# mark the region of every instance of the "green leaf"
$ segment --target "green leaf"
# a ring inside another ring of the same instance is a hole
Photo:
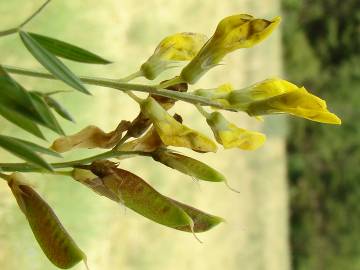
[[[42,139],[46,139],[42,133],[36,124],[31,120],[25,117],[16,110],[13,110],[4,105],[0,105],[0,115],[1,115],[6,119],[19,127],[36,136]]]
[[[62,157],[62,155],[56,152],[49,148],[44,147],[34,143],[24,140],[17,138],[15,138],[11,137],[16,140],[20,143],[22,143],[29,148],[35,152],[40,153],[41,153],[52,156],[57,157]],[[4,136],[3,134],[2,136]]]
[[[54,55],[44,48],[26,32],[20,31],[19,34],[25,46],[34,57],[51,73],[57,78],[77,90],[86,94],[90,94],[77,76],[69,69],[58,59]]]
[[[61,135],[65,135],[65,134],[57,120],[51,111],[49,107],[42,96],[36,93],[32,92],[30,92],[31,97],[36,107],[44,122],[45,126],[49,128],[57,133]]]
[[[41,46],[53,54],[62,58],[84,63],[95,64],[107,64],[111,63],[111,62],[91,52],[74,45],[52,38],[45,36],[33,33],[28,33],[31,37],[37,41]]]
[[[31,98],[29,92],[25,90],[22,86],[10,77],[4,69],[0,65],[0,105],[5,106],[10,109],[11,109],[20,113],[25,117],[38,123],[43,124],[43,120]]]
[[[32,149],[33,146],[29,146],[25,141],[20,141],[17,139],[12,137],[1,135],[0,136],[0,147],[1,147],[11,153],[28,162],[45,169],[48,170],[52,171],[53,170],[50,164],[49,164],[41,157],[35,152]]]
[[[70,115],[70,114],[58,101],[51,97],[45,95],[44,97],[45,101],[48,105],[49,106],[56,111],[59,115],[65,119],[70,121],[75,122],[74,118]]]

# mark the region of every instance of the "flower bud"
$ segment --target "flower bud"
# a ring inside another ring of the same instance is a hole
[[[216,144],[210,139],[204,135],[196,131],[191,129],[177,121],[166,112],[162,106],[151,97],[148,97],[141,105],[141,110],[152,122],[156,131],[165,145],[169,145],[189,148],[195,151],[206,152],[216,152],[217,148]]]
[[[218,143],[222,144],[225,149],[232,148],[236,147],[245,150],[255,150],[261,146],[262,146],[266,139],[266,136],[263,134],[258,132],[250,131],[240,128],[233,124],[227,121],[221,113],[217,112],[212,112],[207,118],[207,122],[211,128]]]
[[[189,33],[179,33],[169,36],[162,40],[155,50],[152,56],[141,66],[141,70],[144,76],[148,79],[153,80],[161,73],[165,70],[176,66],[179,61],[190,61],[196,55],[207,39],[206,35],[195,33]]]
[[[180,77],[185,81],[191,84],[195,83],[210,69],[220,64],[220,63],[224,56],[240,48],[248,48],[253,46],[261,41],[271,34],[280,22],[280,17],[277,17],[270,21],[263,19],[258,19],[246,14],[240,14],[227,17],[220,21],[214,34],[206,44],[201,49],[191,62],[182,70]]]
[[[133,120],[126,134],[126,136],[138,138],[139,137],[149,128],[151,124],[151,120],[141,112],[140,112],[137,117]],[[168,110],[175,104],[176,100],[170,98],[159,96],[153,95],[149,95],[152,97],[166,110]],[[166,89],[179,92],[186,92],[188,89],[188,85],[185,83],[181,83],[166,87]]]

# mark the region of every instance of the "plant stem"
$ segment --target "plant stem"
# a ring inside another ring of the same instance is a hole
[[[203,109],[201,105],[197,104],[195,106],[202,115],[207,119],[210,117],[210,113],[209,113]]]
[[[139,151],[119,151],[112,150],[96,155],[82,159],[72,161],[57,163],[51,163],[51,166],[55,169],[73,167],[90,163],[94,161],[99,160],[129,155],[129,156],[134,155],[150,156],[150,154],[145,152]],[[45,172],[44,170],[37,167],[31,164],[27,163],[0,163],[0,170],[14,172],[12,171],[25,172]]]
[[[143,72],[140,70],[138,71],[133,73],[127,76],[117,80],[119,82],[128,82],[135,79],[143,76]]]
[[[23,22],[17,27],[13,28],[3,31],[0,32],[0,37],[3,36],[10,35],[16,33],[27,24],[37,15],[45,8],[47,4],[49,4],[51,0],[48,0],[45,2],[33,13]]]
[[[80,78],[83,83],[116,89],[125,92],[130,90],[147,93],[160,96],[167,97],[175,99],[194,104],[200,104],[206,106],[210,106],[222,109],[225,109],[221,103],[215,102],[205,98],[187,93],[178,92],[165,89],[160,89],[155,86],[138,84],[124,83],[109,79],[94,77],[80,76]],[[57,80],[52,74],[41,72],[15,67],[3,65],[2,66],[7,72],[16,74],[41,78]]]

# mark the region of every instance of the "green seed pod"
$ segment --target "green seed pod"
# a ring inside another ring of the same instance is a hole
[[[128,171],[122,169],[116,168],[112,162],[104,161],[93,162],[91,166],[91,171],[100,178],[107,189],[115,195],[117,195],[117,201],[121,203],[145,217],[153,221],[166,226],[174,228],[185,226],[193,227],[193,221],[181,208],[172,203],[169,199],[158,192],[148,184],[144,180]]]
[[[81,261],[86,262],[86,256],[82,250],[77,245],[62,225],[52,209],[31,187],[20,183],[19,181],[22,177],[19,173],[14,173],[9,182],[9,186],[17,201],[20,208],[25,215],[27,219],[35,237],[41,248],[50,261],[59,268],[66,269],[70,268]]]
[[[153,159],[169,167],[179,171],[183,173],[201,180],[209,181],[214,182],[226,182],[226,178],[219,172],[207,165],[195,159],[164,149],[160,149],[152,153]]]
[[[194,225],[193,232],[198,233],[207,231],[211,229],[220,223],[225,221],[223,218],[209,214],[197,209],[190,206],[174,200],[170,198],[169,198],[172,202],[183,209],[192,219],[194,223]],[[191,228],[188,226],[184,226],[176,228],[177,229],[182,231],[191,232]]]
[[[225,220],[220,217],[214,216],[201,211],[197,209],[162,195],[161,196],[171,202],[176,206],[180,208],[192,219],[193,227],[192,229],[192,224],[188,225],[183,225],[171,227],[181,231],[198,233],[203,232],[209,230],[218,224]],[[104,181],[96,175],[87,170],[79,169],[74,169],[73,174],[73,178],[90,188],[94,191],[100,195],[104,196],[116,202],[121,202],[121,198],[117,195],[117,191],[115,192],[111,190],[106,186]],[[121,179],[116,180],[121,182]]]

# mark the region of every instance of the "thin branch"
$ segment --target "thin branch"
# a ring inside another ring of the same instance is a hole
[[[109,79],[95,77],[79,76],[82,82],[86,84],[94,85],[116,89],[121,91],[126,92],[130,90],[135,91],[149,93],[155,95],[171,98],[184,101],[189,103],[215,107],[221,109],[225,109],[221,103],[215,102],[205,98],[187,93],[178,92],[165,89],[159,89],[155,86],[138,84],[124,83]],[[15,74],[35,77],[47,79],[51,79],[58,80],[52,74],[21,68],[11,66],[1,65],[7,72]]]
[[[18,28],[22,28],[23,27],[28,23],[44,9],[51,1],[52,0],[48,0],[42,4],[35,12],[22,23],[20,24]]]
[[[9,29],[4,31],[0,31],[0,37],[3,36],[10,35],[18,32],[20,28],[24,27],[27,24],[36,16],[52,1],[50,0],[48,0],[45,2],[33,13],[23,22],[17,27]]]
[[[150,154],[146,152],[138,151],[117,151],[112,150],[96,155],[82,159],[72,161],[57,163],[51,163],[51,166],[55,169],[74,167],[81,165],[88,164],[94,161],[117,157],[122,156],[130,156],[137,155],[146,156],[150,156]],[[0,170],[14,172],[14,171],[23,172],[34,172],[47,173],[43,170],[31,164],[27,163],[0,163]],[[1,173],[0,176],[1,178]]]

